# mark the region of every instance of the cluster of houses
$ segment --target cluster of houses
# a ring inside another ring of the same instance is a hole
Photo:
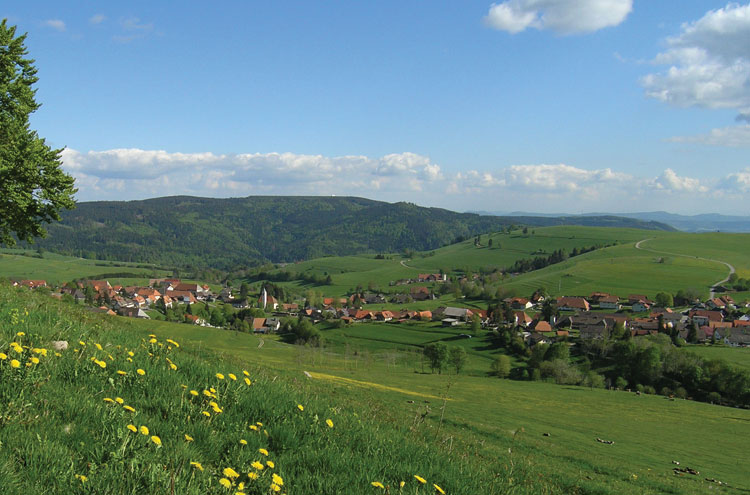
[[[402,279],[390,282],[390,285],[405,285],[417,283],[427,283],[432,282],[443,283],[448,281],[448,276],[443,273],[426,273],[424,274],[418,274],[417,278],[406,279]]]

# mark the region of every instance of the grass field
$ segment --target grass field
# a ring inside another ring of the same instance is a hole
[[[721,345],[714,345],[712,346],[702,345],[689,346],[690,351],[706,359],[722,359],[738,367],[746,370],[750,370],[750,348],[738,348]]]

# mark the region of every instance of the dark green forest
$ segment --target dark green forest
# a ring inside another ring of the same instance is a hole
[[[49,226],[47,238],[37,240],[35,245],[55,252],[89,258],[156,263],[171,266],[211,267],[224,269],[254,265],[260,262],[290,262],[318,257],[367,253],[429,250],[482,233],[499,230],[508,225],[548,226],[561,224],[641,228],[655,230],[672,230],[668,225],[617,217],[504,217],[452,212],[444,209],[422,207],[409,203],[389,203],[354,197],[286,197],[252,196],[244,198],[219,199],[176,196],[136,201],[103,201],[78,203],[77,209],[64,213],[61,222]]]

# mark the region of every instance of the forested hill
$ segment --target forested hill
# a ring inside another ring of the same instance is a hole
[[[459,213],[437,208],[426,208],[407,203],[388,203],[353,197],[275,197],[253,196],[245,198],[218,199],[177,196],[127,202],[81,202],[75,210],[64,213],[62,222],[50,225],[48,238],[36,241],[39,246],[53,251],[80,256],[184,266],[188,265],[224,268],[252,264],[260,259],[278,262],[299,260],[330,255],[434,249],[460,238],[497,230],[512,224],[534,226],[569,224],[671,230],[666,224],[615,217],[571,217],[566,219],[534,217],[515,218]]]

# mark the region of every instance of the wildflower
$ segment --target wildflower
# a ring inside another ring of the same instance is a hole
[[[106,397],[102,400],[109,403],[113,403],[116,402],[112,399],[108,397]]]
[[[223,475],[227,477],[228,478],[234,478],[232,479],[239,477],[239,474],[229,466],[222,471]]]
[[[243,370],[243,374],[248,377],[250,376],[249,372],[247,370]]]
[[[139,431],[142,435],[147,436],[149,435],[149,430],[147,426],[143,425],[141,427],[140,425]]]
[[[191,461],[190,464],[193,467],[199,470],[199,471],[203,471],[204,469],[200,462]]]
[[[399,489],[402,489],[405,485],[405,481],[400,481],[399,485]]]
[[[247,386],[250,386],[252,382],[251,381],[249,378],[245,377],[244,379],[244,383],[245,382]]]
[[[220,478],[219,483],[223,486],[228,489],[231,488],[231,483],[228,479],[224,478]]]
[[[105,361],[101,360],[97,360],[99,361],[95,361],[97,365],[101,367],[102,369],[106,368],[107,365]]]
[[[370,483],[374,487],[383,489],[385,488],[383,484],[381,482],[375,481]]]
[[[278,492],[282,489],[279,486],[274,483],[272,483],[270,487],[274,492]]]
[[[128,356],[130,357],[134,357],[134,353],[132,351],[128,351]]]
[[[446,492],[439,486],[437,484],[433,484],[433,486],[439,494],[445,495]]]
[[[173,363],[170,363],[169,365],[171,370],[177,370],[177,366]]]
[[[218,414],[223,412],[223,411],[218,405],[214,403],[214,406],[212,406],[213,411]]]
[[[185,441],[190,442],[194,441],[194,438],[191,436],[187,434],[184,434],[184,437]]]
[[[166,342],[170,343],[172,345],[177,348],[179,347],[179,344],[175,341],[171,339],[166,339]]]
[[[128,375],[126,374],[128,373],[122,370],[117,370],[117,372],[115,372],[119,375],[124,376]]]
[[[45,356],[47,355],[47,349],[43,348],[33,348],[32,351],[33,353]]]
[[[25,332],[20,331],[18,332],[17,332],[16,336],[21,337],[25,336],[26,335]]]
[[[34,364],[39,364],[40,360],[36,357],[34,356],[30,358],[30,361]]]
[[[203,395],[208,396],[206,397],[211,397],[213,394],[208,390],[203,390]]]
[[[235,374],[229,373],[228,376],[231,380],[236,381],[237,378]]]
[[[150,439],[155,445],[160,446],[162,445],[162,442],[159,436],[154,435],[150,437]]]
[[[249,425],[249,428],[254,431],[258,431],[258,427],[255,425]]]
[[[258,450],[262,455],[267,456],[269,455],[267,450],[263,448],[261,448]]]
[[[0,352],[0,360],[6,360],[8,356],[4,353]]]
[[[203,414],[205,416],[210,418],[211,415],[210,414],[208,411],[202,411],[201,414]]]
[[[331,419],[327,419],[326,422],[326,423],[329,428],[333,428],[333,423]]]
[[[425,484],[426,482],[426,480],[420,476],[416,475],[414,475],[414,478],[419,482],[422,484]]]
[[[130,357],[128,357],[127,360],[129,362],[133,362],[132,358]]]
[[[110,354],[107,355],[107,357],[111,360],[109,361],[114,361],[114,357]]]
[[[61,357],[62,355],[61,353],[57,352],[55,352],[55,356],[57,357]]]
[[[283,486],[283,479],[278,474],[274,473],[273,472],[272,478],[272,482],[280,486]]]
[[[198,396],[199,394],[196,390],[192,390],[191,389],[190,394],[194,396]]]
[[[274,469],[275,467],[275,463],[273,461],[269,460],[265,462],[268,468]],[[276,483],[279,484],[284,484],[282,483]]]
[[[214,387],[210,387],[209,390],[212,394],[216,394],[216,389]]]
[[[265,466],[261,463],[257,461],[254,461],[251,465],[253,468],[259,471],[264,469]]]
[[[239,491],[240,490],[244,490],[245,484],[244,482],[240,482],[237,487]]]
[[[240,439],[239,443],[242,445],[246,445],[249,443],[244,439]]]
[[[96,343],[95,344],[96,348],[100,351],[104,350],[103,349],[101,345],[102,344]]]
[[[300,404],[298,404],[297,407],[300,411],[304,411],[304,407]]]
[[[157,339],[155,338],[151,338],[149,341],[149,343],[153,343],[152,344],[157,342]]]
[[[260,427],[264,426],[262,425],[264,424],[260,422],[256,422],[256,425]]]
[[[14,359],[12,360],[11,360],[10,364],[12,368],[18,368],[20,367],[20,363],[18,360]]]
[[[148,336],[151,338],[156,338],[156,335],[154,334],[149,334]]]
[[[145,370],[144,370],[140,368],[139,367],[136,371],[138,374],[142,376],[146,374]]]
[[[79,341],[79,345],[83,347],[87,346],[85,345],[87,344],[83,341]]]
[[[134,413],[137,411],[132,407],[128,405],[124,405],[123,408],[128,411]]]
[[[78,474],[77,475],[76,473],[75,478],[81,481],[81,483],[84,483],[88,481],[88,480],[87,476]]]
[[[124,404],[124,400],[122,398],[118,397],[117,397],[113,400],[116,400],[114,401],[121,405]]]
[[[217,379],[222,380],[225,378],[223,374],[221,373],[216,373],[215,375]]]
[[[137,432],[138,430],[136,426],[132,424],[128,424],[127,427],[131,432]]]
[[[256,480],[258,477],[257,473],[253,472],[249,472],[251,473],[248,473],[248,477],[253,480]]]

